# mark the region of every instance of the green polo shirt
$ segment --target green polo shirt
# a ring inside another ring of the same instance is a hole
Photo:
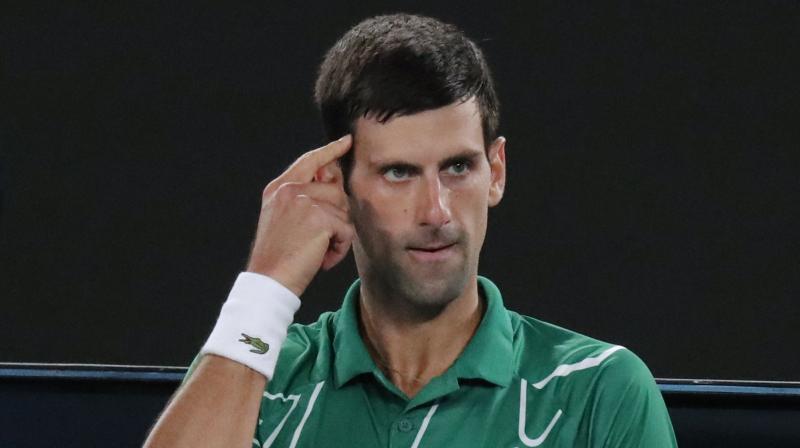
[[[323,313],[315,324],[291,326],[279,357],[274,377],[265,390],[253,442],[254,447],[566,447],[677,447],[665,404],[648,368],[635,354],[620,346],[612,345],[505,309],[499,289],[486,278],[479,277],[479,285],[488,306],[478,330],[456,362],[441,376],[434,378],[411,400],[388,380],[369,355],[359,333],[358,317],[359,281],[350,286],[340,311]]]

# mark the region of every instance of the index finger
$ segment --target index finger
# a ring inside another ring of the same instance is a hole
[[[312,180],[315,174],[319,169],[343,156],[352,147],[352,136],[348,134],[343,137],[324,146],[305,153],[299,158],[281,175],[282,181],[289,182],[308,182]]]

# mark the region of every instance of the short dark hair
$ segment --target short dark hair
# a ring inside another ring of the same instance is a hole
[[[499,119],[499,104],[490,71],[481,50],[456,27],[433,18],[407,14],[395,14],[374,17],[363,21],[352,28],[328,51],[320,67],[315,86],[315,101],[320,110],[327,139],[332,140],[353,132],[355,121],[360,117],[372,117],[383,123],[396,116],[408,115],[475,98],[480,112],[485,148],[496,138]],[[352,163],[352,151],[341,162],[346,178]]]

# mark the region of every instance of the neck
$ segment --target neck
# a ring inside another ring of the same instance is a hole
[[[360,323],[362,335],[367,349],[375,362],[393,383],[410,398],[416,395],[431,379],[444,373],[456,360],[468,343],[479,326],[485,306],[478,293],[477,277],[473,276],[462,294],[442,308],[440,312],[426,319],[407,319],[407,313],[392,309],[391,302],[376,295],[363,280],[360,292]]]

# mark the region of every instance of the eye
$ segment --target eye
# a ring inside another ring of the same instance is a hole
[[[384,170],[383,175],[386,179],[392,182],[398,182],[404,180],[408,178],[410,174],[410,170],[406,167],[398,166],[393,166],[395,167],[390,167]]]
[[[448,174],[459,176],[466,174],[469,170],[471,164],[467,161],[458,161],[451,164],[447,169]]]

